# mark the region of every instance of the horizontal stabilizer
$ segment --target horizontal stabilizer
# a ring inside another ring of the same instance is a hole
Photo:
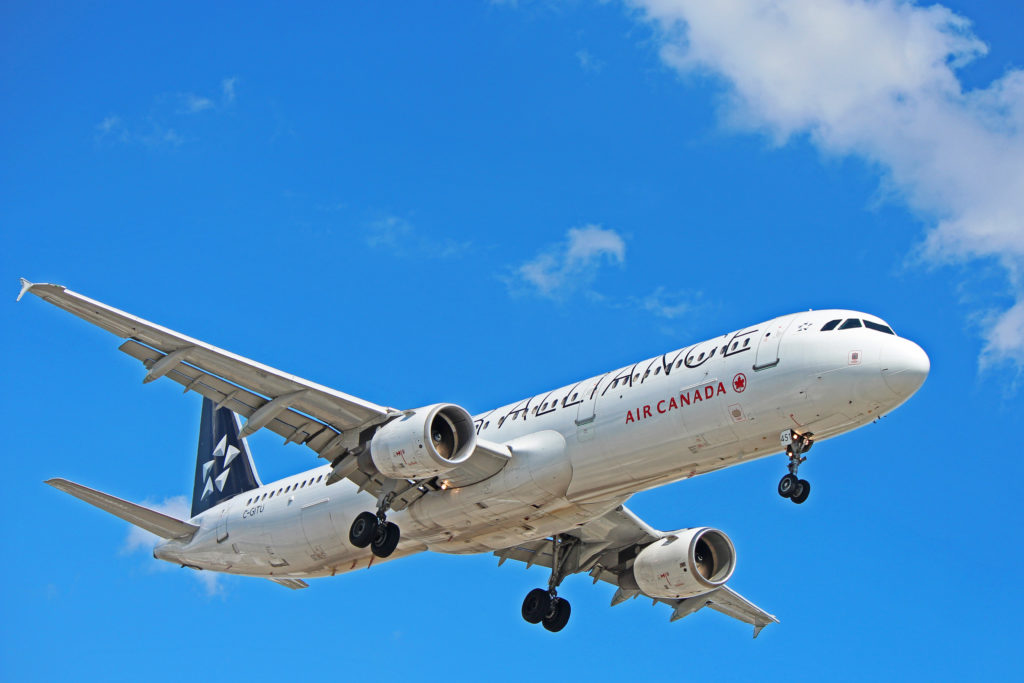
[[[195,534],[199,527],[164,514],[61,478],[56,478],[45,481],[45,483],[114,515],[130,523],[165,539],[187,539]]]

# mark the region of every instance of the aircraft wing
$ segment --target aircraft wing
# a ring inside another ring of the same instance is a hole
[[[628,570],[621,559],[638,546],[646,545],[667,535],[652,528],[622,505],[614,510],[562,536],[570,539],[562,541],[558,552],[565,560],[559,579],[574,573],[588,572],[594,583],[602,581],[618,586],[618,575]],[[778,619],[752,603],[725,585],[704,594],[686,599],[653,599],[653,604],[662,603],[672,607],[670,621],[676,621],[703,608],[708,607],[753,626],[755,638],[768,623],[778,623]],[[494,552],[499,559],[499,566],[508,559],[524,562],[529,567],[535,565],[551,568],[554,564],[555,545],[551,539],[540,539]],[[639,596],[639,592],[618,588],[611,599],[612,607]]]
[[[286,441],[304,444],[330,463],[359,443],[359,434],[402,414],[399,410],[382,406],[278,370],[158,325],[72,291],[61,285],[34,283],[21,279],[22,288],[18,298],[30,293],[126,340],[118,349],[142,362],[148,371],[143,379],[144,383],[167,377],[242,416],[248,418],[241,431],[243,438],[265,427],[284,437]],[[353,466],[344,475],[375,495],[386,489],[397,493],[391,509],[401,509],[426,492],[425,488],[411,481],[393,481],[381,475],[369,476]],[[506,449],[483,442],[472,457],[451,474],[461,482],[478,480],[496,472],[504,463]]]

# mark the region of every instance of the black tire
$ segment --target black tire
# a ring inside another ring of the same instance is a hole
[[[400,532],[399,528],[395,523],[387,522],[378,527],[378,531],[371,543],[371,550],[374,555],[381,558],[385,558],[391,555],[398,545],[400,538]]]
[[[545,629],[551,632],[557,632],[562,630],[566,625],[569,619],[571,612],[571,607],[568,601],[562,598],[555,597],[551,602],[551,611],[550,616],[543,619],[542,624]]]
[[[369,545],[376,535],[378,523],[377,517],[372,513],[368,512],[364,512],[357,515],[350,528],[349,540],[352,545],[359,548],[364,548]]]
[[[533,590],[528,593],[523,602],[522,609],[522,615],[525,620],[532,624],[540,623],[550,613],[552,601],[549,592],[546,590],[538,588]]]
[[[810,491],[810,485],[808,481],[802,479],[798,480],[796,488],[791,498],[792,502],[796,504],[801,504],[808,498]]]
[[[783,476],[778,485],[778,491],[779,495],[785,498],[791,498],[795,492],[799,480],[796,476],[790,473]]]

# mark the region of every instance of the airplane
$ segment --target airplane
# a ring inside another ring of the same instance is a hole
[[[405,410],[383,406],[272,368],[147,321],[54,284],[35,284],[23,279],[18,301],[28,292],[126,340],[118,348],[145,365],[144,384],[166,377],[203,397],[191,513],[185,521],[58,477],[45,482],[162,538],[153,557],[193,569],[267,578],[290,589],[307,588],[307,579],[335,575],[428,550],[452,554],[494,553],[501,564],[510,559],[550,569],[547,585],[530,591],[521,606],[522,618],[555,633],[566,627],[572,607],[557,591],[565,577],[582,572],[615,587],[612,606],[641,595],[670,607],[672,622],[707,607],[754,626],[754,637],[776,618],[727,586],[737,565],[734,544],[724,532],[705,525],[665,531],[652,528],[623,505],[638,492],[784,452],[788,467],[776,490],[797,505],[807,500],[811,485],[798,474],[812,445],[873,422],[902,404],[921,387],[930,370],[930,359],[918,344],[899,336],[878,316],[850,310],[821,310],[784,315],[478,414],[449,402]],[[262,428],[312,449],[326,464],[265,485],[258,477],[246,438]]]

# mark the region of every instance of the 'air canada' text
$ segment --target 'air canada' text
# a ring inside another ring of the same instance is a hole
[[[669,398],[660,400],[654,405],[649,404],[628,411],[625,420],[627,424],[652,417],[655,413],[662,414],[694,404],[709,400],[728,392],[723,382],[712,382],[702,386],[681,392],[677,396],[673,395]]]

